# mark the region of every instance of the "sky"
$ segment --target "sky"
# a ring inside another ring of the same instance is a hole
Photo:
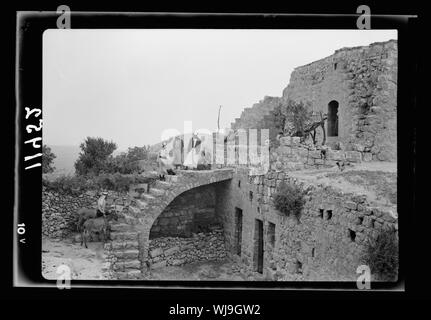
[[[159,143],[163,132],[170,129],[184,132],[184,121],[191,121],[193,131],[202,128],[216,131],[218,110],[221,104],[220,128],[227,128],[242,111],[268,96],[281,96],[283,90],[288,84],[293,69],[331,55],[339,48],[365,45],[397,38],[397,30],[196,30],[150,29],[145,30],[49,29],[43,34],[43,143],[50,145],[80,145],[88,135],[114,141],[122,151],[130,147]]]

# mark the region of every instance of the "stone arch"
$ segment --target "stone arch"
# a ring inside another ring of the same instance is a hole
[[[150,230],[149,239],[161,237],[182,237],[186,238],[191,237],[193,233],[205,232],[209,231],[209,227],[218,223],[216,212],[216,183],[196,187],[180,194],[163,209],[159,216],[155,218]]]
[[[233,175],[233,169],[218,169],[220,170],[202,171],[185,171],[171,182],[166,183],[164,194],[158,197],[146,206],[142,207],[138,225],[134,228],[139,232],[140,254],[141,259],[143,262],[147,261],[151,227],[152,227],[155,221],[165,209],[171,203],[178,197],[185,192],[199,187],[208,185],[232,179]]]
[[[327,129],[327,133],[328,137],[337,137],[339,133],[339,112],[338,114],[339,105],[338,101],[334,100],[332,100],[328,105]]]

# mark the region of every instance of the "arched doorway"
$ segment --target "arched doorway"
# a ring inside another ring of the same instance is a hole
[[[328,104],[328,112],[327,127],[327,131],[328,137],[331,137],[338,136],[338,129],[339,123],[338,110],[339,104],[335,99]]]

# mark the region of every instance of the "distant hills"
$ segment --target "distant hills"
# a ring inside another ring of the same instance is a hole
[[[63,145],[48,145],[51,149],[51,151],[57,156],[54,160],[54,164],[55,169],[54,174],[57,175],[69,175],[69,174],[73,175],[75,172],[74,163],[78,158],[80,150],[79,146]]]
[[[74,164],[78,158],[81,150],[79,146],[67,145],[50,145],[46,145],[51,148],[51,151],[57,156],[54,160],[54,164],[55,169],[51,176],[69,175],[73,175],[75,172]],[[124,151],[125,150],[116,150],[113,154],[114,156]]]

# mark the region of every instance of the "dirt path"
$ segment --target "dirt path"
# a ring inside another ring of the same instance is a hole
[[[219,281],[241,281],[248,280],[250,281],[263,280],[263,276],[254,272],[247,271],[238,264],[229,260],[223,261],[214,261],[193,263],[181,266],[171,266],[153,270],[147,275],[147,279],[152,280],[184,280],[191,281],[189,280]]]
[[[88,242],[88,249],[81,247],[79,243],[74,243],[70,240],[65,240],[57,241],[44,238],[42,241],[42,274],[44,278],[52,280],[58,279],[56,271],[58,267],[63,264],[67,265],[71,270],[71,278],[74,279],[90,280],[99,279],[105,279],[103,268],[104,258],[103,247],[103,243],[99,242]]]

